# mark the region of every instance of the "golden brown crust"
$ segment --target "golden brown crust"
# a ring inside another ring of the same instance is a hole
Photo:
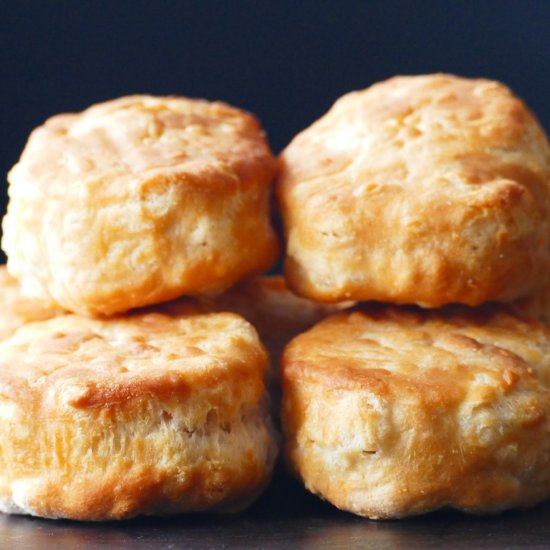
[[[235,314],[200,314],[192,303],[178,314],[140,313],[104,321],[69,315],[21,327],[13,336],[0,344],[0,510],[10,512],[85,520],[119,519],[142,514],[161,514],[206,510],[230,510],[245,507],[267,484],[275,457],[275,445],[265,407],[265,391],[262,379],[267,357],[251,325]]]
[[[78,114],[57,115],[33,132],[19,162],[10,173],[10,202],[4,224],[3,247],[7,254],[10,271],[20,279],[26,294],[54,299],[66,308],[84,314],[111,314],[189,294],[221,291],[245,276],[267,270],[277,256],[278,243],[269,219],[269,187],[276,165],[255,117],[225,104],[172,97],[132,96],[96,105]]]
[[[287,236],[286,274],[291,288],[305,297],[328,302],[346,299],[418,304],[428,308],[454,302],[476,305],[489,300],[509,301],[528,292],[538,283],[549,237],[550,187],[550,150],[546,137],[525,105],[500,83],[484,80],[470,80],[447,75],[433,75],[414,77],[397,77],[340,98],[328,113],[296,137],[281,155],[279,181],[277,190]]]
[[[531,505],[550,496],[550,329],[539,322],[518,318],[505,309],[491,306],[472,311],[456,308],[436,312],[375,306],[333,316],[292,341],[283,353],[283,402],[282,415],[287,461],[309,489],[343,509],[373,518],[390,518],[418,514],[447,506],[478,513]]]
[[[34,299],[30,299],[22,294],[18,281],[11,276],[4,265],[0,265],[0,342],[10,336],[21,326],[30,322],[41,321],[65,314],[66,312],[58,307],[41,302]]]

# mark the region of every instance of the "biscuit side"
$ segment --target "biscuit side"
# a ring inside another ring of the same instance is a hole
[[[14,336],[0,344],[0,413],[3,419],[0,436],[0,504],[2,511],[47,517],[86,520],[123,519],[143,514],[160,515],[194,511],[233,511],[246,506],[268,484],[277,450],[269,418],[263,376],[267,358],[252,326],[233,314],[202,315],[190,312],[175,317],[149,313],[102,321],[67,316],[22,327]]]
[[[508,508],[532,506],[550,495],[550,361],[547,351],[550,340],[550,330],[536,321],[524,321],[511,315],[488,313],[482,321],[470,315],[462,318],[427,318],[422,312],[404,312],[390,308],[374,312],[365,311],[335,316],[295,339],[286,349],[283,358],[283,398],[282,417],[286,443],[285,456],[291,468],[307,488],[338,507],[371,518],[397,518],[424,513],[446,506],[473,513],[494,513]]]

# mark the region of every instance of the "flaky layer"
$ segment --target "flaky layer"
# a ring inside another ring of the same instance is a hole
[[[3,222],[3,245],[11,272],[20,279],[26,294],[55,300],[69,310],[85,314],[111,314],[189,294],[224,290],[245,276],[267,269],[275,259],[278,245],[269,218],[269,185],[274,173],[274,161],[255,117],[224,104],[181,98],[132,96],[97,105],[80,113],[55,116],[33,132],[18,164],[10,172],[8,213]]]
[[[291,342],[283,355],[283,401],[282,416],[288,462],[308,488],[342,509],[373,518],[394,518],[423,513],[446,506],[477,513],[494,512],[513,507],[531,505],[550,496],[550,329],[535,321],[526,321],[494,308],[469,312],[457,309],[432,313],[386,307],[360,310],[331,317]]]
[[[232,314],[198,314],[192,306],[176,315],[138,314],[100,322],[71,315],[24,326],[0,345],[0,505],[1,511],[86,520],[122,519],[140,514],[162,514],[206,510],[231,510],[245,507],[262,489],[269,479],[276,452],[266,408],[267,403],[262,378],[266,357],[253,328],[241,318]]]
[[[550,147],[539,125],[527,108],[502,84],[485,80],[470,80],[447,75],[432,75],[416,77],[397,77],[342,97],[326,115],[296,137],[281,155],[281,170],[277,189],[287,237],[286,274],[291,288],[304,296],[323,301],[368,300],[435,307],[454,302],[476,305],[489,300],[508,301],[532,291],[540,278],[549,238],[550,188]]]

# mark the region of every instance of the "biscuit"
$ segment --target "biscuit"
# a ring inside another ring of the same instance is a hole
[[[550,328],[537,321],[518,318],[500,306],[471,311],[457,308],[435,311],[387,306],[359,309],[333,316],[293,340],[285,350],[282,363],[283,402],[282,413],[286,460],[308,489],[340,508],[369,518],[395,518],[425,513],[445,506],[473,513],[491,513],[514,507],[530,506],[550,496]]]
[[[267,412],[263,374],[267,359],[253,327],[235,314],[200,314],[192,304],[178,314],[140,313],[103,320],[69,315],[23,326],[0,345],[0,511],[11,513],[24,513],[43,517],[88,520],[122,519],[140,514],[160,515],[194,511],[237,511],[252,501],[268,482],[276,455],[276,446]]]
[[[340,98],[328,113],[296,137],[281,154],[277,193],[283,216],[287,241],[286,275],[290,288],[303,296],[322,301],[367,300],[436,307],[455,302],[474,306],[489,300],[510,301],[530,292],[538,281],[549,238],[550,188],[550,149],[546,137],[528,108],[500,83],[439,74],[414,77],[397,77]]]
[[[8,257],[9,271],[21,281],[23,291],[30,296],[52,299],[68,310],[87,315],[108,315],[190,294],[221,292],[244,277],[267,270],[276,259],[278,242],[269,220],[269,192],[276,165],[259,124],[252,115],[221,103],[173,97],[129,96],[93,106],[81,113],[54,116],[32,133],[20,160],[9,173],[9,202],[2,245]]]
[[[543,276],[539,284],[530,294],[515,301],[510,305],[516,314],[540,320],[550,326],[550,256],[547,260],[547,265]]]
[[[14,278],[10,276],[5,265],[0,266],[0,341],[4,340],[10,336],[21,326],[30,322],[45,320],[65,314],[66,312],[57,307],[52,306],[23,296],[20,290],[19,284]]]

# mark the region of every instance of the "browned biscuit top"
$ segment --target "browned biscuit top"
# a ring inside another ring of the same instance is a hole
[[[362,388],[384,395],[396,388],[417,393],[435,401],[456,400],[478,376],[487,376],[504,391],[512,388],[520,377],[539,377],[550,386],[550,331],[538,321],[519,317],[502,307],[490,305],[472,310],[458,306],[435,311],[374,305],[335,315],[321,322],[308,332],[295,338],[285,351],[283,363],[285,377],[295,380],[304,379],[330,385],[333,389]]]
[[[227,178],[226,185],[247,184],[260,182],[268,184],[273,171],[273,159],[262,136],[260,125],[254,116],[223,103],[177,97],[160,97],[138,95],[124,97],[93,106],[80,113],[54,116],[33,132],[16,173],[24,169],[26,177],[35,181],[64,180],[69,184],[71,178],[145,178],[159,172],[186,173],[190,178],[199,176],[201,185],[209,186],[215,182],[215,175],[230,171],[238,175]]]
[[[535,193],[540,185],[535,176],[547,176],[550,169],[547,143],[537,122],[521,100],[516,97],[501,83],[482,79],[469,79],[441,74],[412,77],[398,77],[376,84],[365,90],[347,94],[338,100],[327,114],[298,136],[284,152],[286,178],[300,182],[322,177],[338,183],[338,175],[347,170],[361,169],[362,181],[357,180],[355,188],[347,192],[357,196],[380,187],[391,186],[417,189],[439,181],[439,190],[460,190],[463,185],[493,184],[505,179],[518,180]],[[452,180],[448,181],[443,170],[432,175],[434,164],[444,163]],[[337,184],[333,191],[347,191]]]
[[[89,407],[106,406],[144,395],[154,395],[161,398],[191,394],[195,388],[213,388],[247,382],[257,399],[263,390],[261,373],[266,363],[266,356],[258,341],[256,333],[242,318],[233,314],[197,314],[198,308],[190,302],[175,315],[156,313],[138,313],[105,321],[68,315],[42,323],[35,323],[22,327],[14,336],[0,344],[0,394],[8,398],[54,407]]]

